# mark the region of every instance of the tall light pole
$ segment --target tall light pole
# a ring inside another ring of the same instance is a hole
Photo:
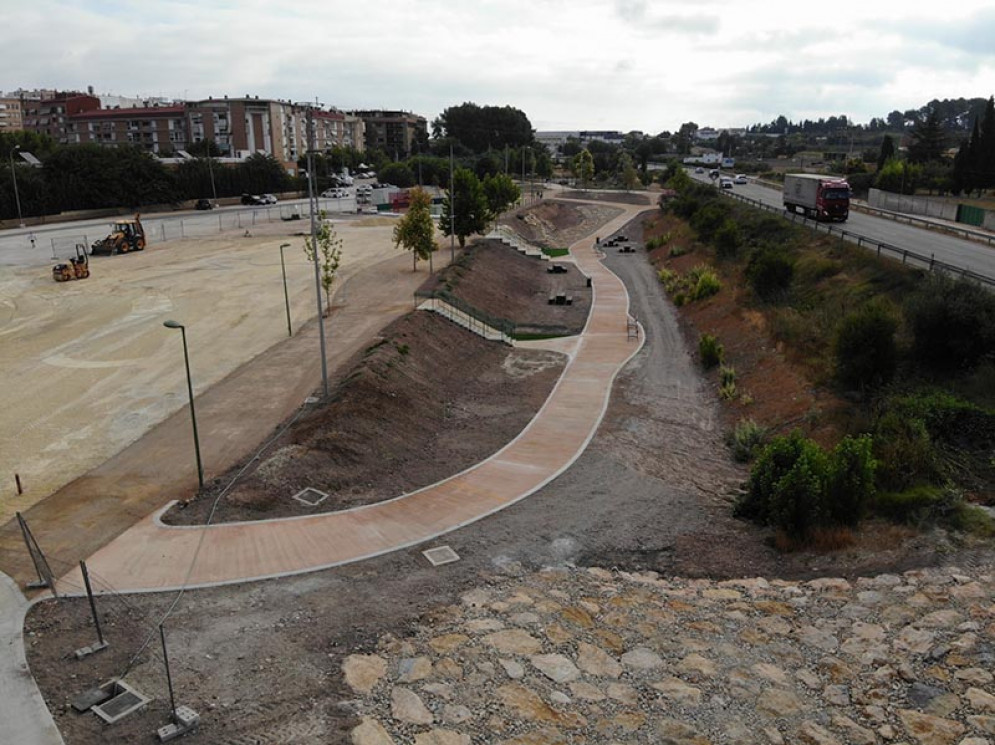
[[[283,281],[283,285],[285,297],[286,315],[287,320],[288,336],[292,336],[292,332],[290,308],[284,254],[284,248],[288,247],[292,244],[286,243],[282,243],[279,248],[280,252],[281,266]]]
[[[450,182],[449,186],[450,196],[450,218],[451,240],[451,264],[455,262],[455,191],[454,176],[453,153],[453,146],[451,143],[450,148]]]
[[[212,141],[208,141],[207,154],[207,158],[208,162],[210,179],[212,188],[212,193],[214,201],[214,206],[217,207],[218,203],[215,182],[213,174],[213,159],[211,149]]]
[[[326,355],[319,261],[319,254],[317,242],[317,203],[316,188],[314,180],[314,142],[315,134],[313,118],[313,109],[309,103],[306,112],[306,120],[308,149],[307,154],[309,203],[311,242],[314,255],[314,272],[316,292],[317,315],[318,319],[323,391],[323,395],[327,398],[329,390]]]
[[[162,324],[168,328],[181,330],[188,391],[191,416],[199,485],[201,491],[204,486],[204,477],[195,412],[194,401],[187,343],[185,333],[185,326],[173,320],[167,320]]]
[[[23,220],[17,184],[15,167],[14,164],[14,153],[19,151],[22,148],[18,145],[15,145],[9,153],[10,165],[18,217],[19,226],[24,229],[25,225]]]

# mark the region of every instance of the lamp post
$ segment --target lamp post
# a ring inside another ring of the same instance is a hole
[[[282,243],[279,248],[280,252],[281,266],[283,281],[283,286],[285,297],[285,301],[288,335],[288,336],[292,336],[292,332],[290,308],[284,254],[284,248],[288,247],[292,244],[286,243]]]
[[[12,149],[9,154],[10,165],[16,204],[17,209],[19,226],[23,228],[25,227],[20,204],[14,162],[14,153],[19,151],[22,148],[18,145],[15,145]]]
[[[185,326],[173,320],[168,320],[163,323],[164,327],[172,329],[179,329],[182,335],[182,339],[188,391],[192,424],[199,485],[202,490],[204,486],[204,477],[195,412],[194,401],[187,343],[185,333]]]

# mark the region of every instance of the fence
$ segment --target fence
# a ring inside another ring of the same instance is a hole
[[[831,235],[838,235],[842,239],[875,250],[879,257],[883,254],[892,258],[900,258],[903,264],[917,266],[931,271],[942,271],[948,274],[965,277],[995,288],[995,278],[938,260],[932,255],[928,256],[867,237],[845,229],[831,223],[823,223],[792,212],[785,212],[782,207],[767,204],[740,194],[726,192],[727,196],[766,211],[782,215],[793,222],[799,222],[813,228],[817,231],[822,230]]]

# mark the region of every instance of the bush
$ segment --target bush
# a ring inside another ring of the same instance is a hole
[[[739,421],[734,429],[727,439],[727,443],[732,450],[733,457],[737,462],[744,463],[754,459],[757,449],[765,442],[767,435],[767,429],[756,423],[753,419],[747,418]]]
[[[938,274],[931,274],[920,290],[912,294],[905,306],[905,315],[913,336],[912,353],[918,361],[935,370],[948,370],[971,367],[995,352],[995,296],[975,283],[962,279],[956,281]]]
[[[722,362],[724,354],[724,350],[722,345],[715,336],[708,334],[701,334],[699,341],[699,353],[703,367],[706,369],[710,369],[718,365]]]
[[[726,220],[716,232],[714,237],[714,241],[716,252],[716,256],[722,259],[731,259],[736,257],[739,249],[742,244],[742,238],[741,231],[737,223],[732,220]]]
[[[892,380],[897,364],[897,354],[895,334],[899,322],[881,303],[870,303],[862,309],[844,317],[835,340],[836,374],[841,383],[848,388],[858,390],[882,385]]]
[[[794,271],[794,261],[781,250],[766,248],[756,250],[752,253],[746,269],[746,274],[756,295],[761,299],[768,302],[778,299],[785,294],[792,282]]]
[[[696,300],[705,298],[717,294],[721,287],[721,283],[714,271],[705,264],[700,264],[688,271],[686,279],[690,293],[691,299]]]
[[[855,438],[845,437],[834,450],[830,459],[826,493],[831,522],[838,524],[855,527],[863,516],[874,494],[875,474],[877,463],[872,456],[872,441],[871,436],[866,435]]]
[[[690,219],[690,224],[698,233],[702,240],[708,242],[712,240],[721,227],[727,223],[732,210],[731,204],[724,200],[713,200],[696,211]]]
[[[879,515],[895,522],[918,526],[922,526],[934,522],[952,509],[951,501],[952,495],[951,490],[935,485],[922,484],[899,492],[885,492],[878,495],[874,503],[875,510]]]
[[[927,428],[921,419],[904,415],[898,411],[887,409],[877,418],[874,430],[874,455],[879,463],[878,482],[883,489],[894,491],[902,491],[921,483],[942,484],[947,478]]]
[[[736,514],[778,527],[792,540],[807,540],[815,529],[837,525],[856,526],[872,496],[876,464],[871,455],[871,437],[846,438],[828,455],[815,442],[794,431],[787,437],[777,437],[762,451],[751,472],[746,496],[736,506]]]

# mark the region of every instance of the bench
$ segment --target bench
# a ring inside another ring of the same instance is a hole
[[[548,300],[548,304],[557,305],[572,305],[573,297],[569,296],[564,293],[551,293]]]
[[[547,273],[567,273],[567,268],[560,264],[551,264],[547,269]]]
[[[635,249],[633,246],[627,245],[619,247],[619,253],[634,253]]]

